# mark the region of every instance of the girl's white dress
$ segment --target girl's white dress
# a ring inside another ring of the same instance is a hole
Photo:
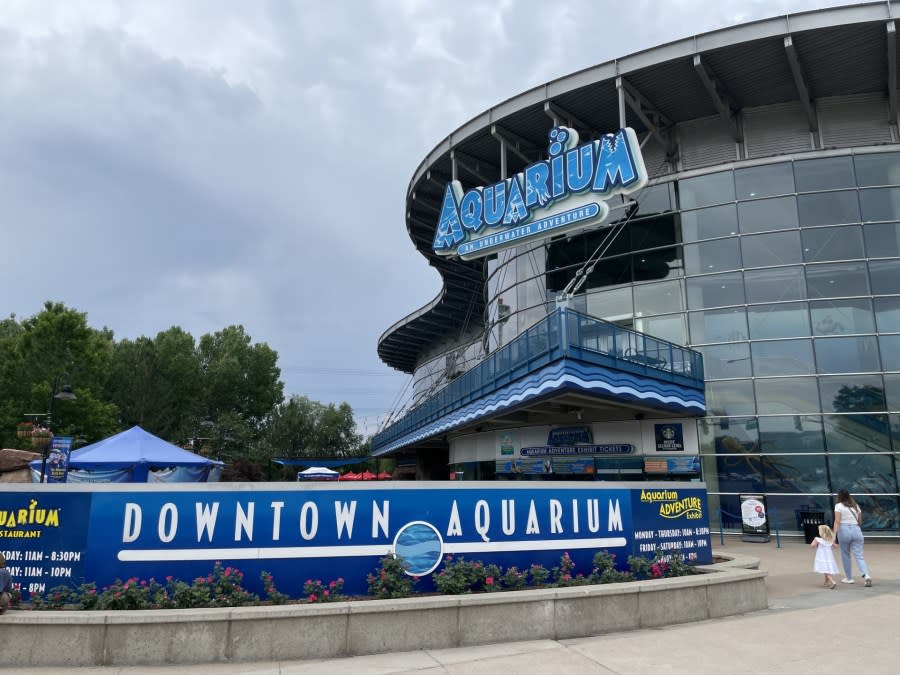
[[[838,568],[831,544],[820,537],[816,537],[815,541],[817,545],[814,564],[814,572],[832,574],[838,573]]]

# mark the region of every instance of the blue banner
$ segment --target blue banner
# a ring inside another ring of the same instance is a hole
[[[25,599],[61,584],[97,583],[99,587],[132,577],[162,581],[169,576],[188,581],[210,573],[216,561],[242,570],[246,588],[262,595],[261,571],[272,573],[278,590],[298,598],[305,579],[344,580],[347,595],[365,595],[367,574],[376,570],[381,557],[393,551],[410,564],[410,573],[421,577],[418,590],[432,589],[430,576],[447,554],[523,569],[535,562],[552,568],[567,551],[580,571],[589,572],[594,553],[603,549],[615,554],[623,568],[629,555],[656,551],[683,552],[689,560],[711,563],[706,492],[701,484],[666,483],[638,488],[590,483],[466,482],[377,485],[290,484],[198,485],[71,485],[38,489],[11,485],[0,487],[0,546]]]
[[[67,478],[69,462],[73,439],[71,437],[53,436],[51,443],[50,451],[47,458],[46,477],[46,482],[51,483],[63,483],[67,482]]]

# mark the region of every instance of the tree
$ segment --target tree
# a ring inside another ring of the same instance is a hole
[[[361,438],[356,432],[352,408],[344,402],[339,406],[314,401],[305,396],[294,396],[288,401],[275,407],[264,431],[263,443],[271,456],[296,457],[346,457],[357,456],[360,450]]]

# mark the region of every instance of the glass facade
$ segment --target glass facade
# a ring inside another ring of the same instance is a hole
[[[798,531],[800,510],[832,510],[831,494],[846,486],[870,514],[867,533],[900,535],[898,484],[900,441],[900,153],[852,154],[846,154],[738,168],[657,184],[637,195],[638,210],[615,240],[605,240],[609,228],[550,241],[542,245],[501,255],[489,263],[486,353],[504,344],[541,319],[586,260],[603,249],[601,261],[591,269],[570,306],[579,311],[703,352],[706,367],[708,416],[698,420],[703,472],[713,509],[721,507],[725,526],[739,527],[739,495],[745,492],[766,493],[773,523],[785,531]]]

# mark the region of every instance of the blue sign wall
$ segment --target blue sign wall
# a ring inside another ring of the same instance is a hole
[[[209,573],[216,561],[241,569],[247,588],[262,595],[261,571],[271,572],[280,591],[298,597],[307,578],[328,581],[344,577],[346,594],[366,594],[366,575],[377,568],[379,558],[394,550],[411,564],[414,573],[423,577],[418,589],[431,588],[430,574],[447,554],[464,555],[467,559],[523,568],[537,562],[551,568],[565,551],[576,561],[577,571],[589,572],[593,555],[601,549],[615,553],[622,567],[631,554],[652,555],[656,549],[684,553],[690,561],[711,563],[706,491],[702,483],[458,483],[412,482],[375,485],[295,484],[183,484],[175,486],[131,485],[0,486],[0,547],[26,601],[32,592],[44,593],[54,586],[92,581],[103,587],[118,579],[175,577],[187,581]]]

